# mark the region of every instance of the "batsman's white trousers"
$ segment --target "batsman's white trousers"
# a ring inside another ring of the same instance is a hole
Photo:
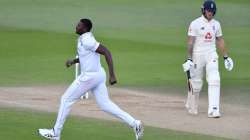
[[[122,110],[115,104],[110,100],[107,89],[106,84],[106,74],[103,68],[99,72],[85,73],[80,75],[69,87],[61,98],[61,102],[56,122],[54,128],[56,135],[60,136],[65,120],[69,114],[72,104],[73,104],[78,100],[79,100],[81,96],[85,94],[85,92],[90,90],[94,93],[96,100],[97,103],[102,110],[113,115],[114,116],[121,119],[131,127],[134,127],[134,123],[135,119],[130,115]]]
[[[220,97],[220,76],[218,68],[218,56],[215,50],[211,52],[197,53],[193,53],[193,56],[194,68],[191,69],[191,80],[194,92],[199,94],[200,90],[201,91],[203,83],[203,78],[204,68],[206,71],[206,77],[208,84],[208,98],[209,102],[208,109],[208,113],[210,113],[216,108],[217,111],[219,111]]]

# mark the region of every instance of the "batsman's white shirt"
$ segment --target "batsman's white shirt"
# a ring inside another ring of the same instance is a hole
[[[81,72],[81,73],[92,72],[99,72],[101,69],[100,58],[100,54],[99,54],[95,52],[98,47],[100,43],[96,41],[96,40],[91,32],[89,32],[82,34],[78,39],[77,50],[80,62]]]
[[[192,36],[196,37],[194,44],[193,53],[204,53],[209,52],[216,51],[216,37],[218,37],[222,36],[222,32],[220,24],[217,20],[213,19],[210,21],[208,21],[202,14],[202,16],[198,18],[191,22],[191,23],[188,30],[188,36]]]

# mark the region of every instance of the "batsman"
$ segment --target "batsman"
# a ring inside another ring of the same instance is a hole
[[[220,108],[220,76],[218,66],[218,55],[215,48],[219,49],[224,58],[224,63],[226,70],[231,71],[233,68],[233,60],[229,57],[226,49],[224,43],[220,22],[214,19],[217,10],[215,2],[210,0],[205,0],[203,4],[201,9],[202,15],[196,19],[192,21],[189,27],[188,32],[187,47],[188,45],[188,57],[183,66],[184,72],[190,71],[191,78],[190,80],[192,87],[192,95],[189,95],[185,106],[190,114],[198,114],[198,105],[199,95],[202,88],[204,71],[206,72],[206,78],[208,85],[208,118],[217,118],[221,117]],[[195,96],[191,98],[190,96]]]

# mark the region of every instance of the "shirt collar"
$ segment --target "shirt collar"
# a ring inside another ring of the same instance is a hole
[[[212,21],[213,20],[212,18],[209,22],[204,16],[203,14],[201,17],[204,22],[208,23]]]
[[[86,32],[80,36],[83,37],[89,34],[93,34],[90,32]]]

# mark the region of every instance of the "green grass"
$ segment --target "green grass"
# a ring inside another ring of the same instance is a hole
[[[138,88],[155,90],[161,88],[165,91],[168,90],[178,90],[179,95],[184,92],[185,78],[181,65],[184,61],[186,57],[186,32],[188,25],[192,20],[200,15],[200,6],[203,0],[192,0],[192,2],[184,0],[177,1],[175,0],[127,0],[125,1],[113,0],[22,0],[0,0],[0,79],[0,86],[46,85],[57,84],[68,84],[74,79],[73,68],[68,69],[63,66],[66,59],[74,57],[76,52],[76,43],[77,35],[74,34],[75,25],[81,17],[86,17],[91,18],[94,23],[94,27],[93,31],[97,39],[111,50],[113,54],[115,66],[115,70],[118,78],[119,86],[128,86]],[[250,31],[250,0],[217,0],[218,10],[216,17],[221,22],[225,39],[229,52],[235,63],[235,69],[231,72],[226,72],[223,66],[223,61],[221,60],[220,67],[223,93],[222,101],[231,102],[235,104],[242,103],[247,106],[249,102],[250,69],[248,60],[250,57],[249,39]],[[11,140],[23,139],[30,140],[40,139],[35,134],[36,129],[40,127],[48,127],[52,125],[55,118],[55,114],[38,113],[31,111],[0,108],[0,139]],[[87,138],[89,140],[107,139],[112,140],[133,139],[133,135],[132,131],[122,124],[91,119],[74,117],[71,117],[66,124],[63,134],[63,139],[72,139]],[[150,139],[164,140],[168,139],[175,140],[191,140],[222,139],[214,137],[149,127],[146,127],[145,140]],[[105,67],[106,64],[102,61]]]
[[[76,35],[64,33],[58,33],[27,30],[13,30],[3,29],[0,36],[5,41],[1,42],[1,52],[0,52],[2,59],[0,61],[4,68],[0,74],[1,76],[1,85],[21,84],[60,83],[67,81],[72,80],[73,76],[73,69],[66,69],[64,66],[64,62],[67,58],[75,56],[75,40]],[[113,53],[117,74],[120,84],[135,85],[149,85],[151,84],[156,85],[170,81],[175,82],[181,81],[175,75],[182,72],[180,68],[178,71],[171,70],[176,67],[165,67],[168,65],[173,65],[178,67],[182,63],[182,59],[179,59],[179,63],[164,60],[177,56],[176,55],[183,50],[177,47],[166,47],[163,45],[148,43],[129,41],[117,39],[110,39],[102,38],[104,44],[108,46]],[[164,52],[171,52],[168,56],[164,56]],[[164,75],[164,71],[169,71],[170,75]],[[151,67],[150,74],[147,67]],[[149,76],[145,81],[145,75]],[[30,36],[33,40],[29,40]]]
[[[51,1],[47,0],[22,0],[22,2],[15,0],[0,0],[0,62],[1,66],[0,73],[0,85],[4,86],[15,85],[59,84],[70,83],[73,78],[73,69],[65,69],[64,62],[67,58],[74,57],[76,41],[77,36],[74,33],[74,27],[78,20],[83,17],[88,17],[92,19],[94,23],[94,32],[98,40],[109,48],[114,55],[115,68],[120,86],[146,86],[153,87],[157,86],[161,87],[168,86],[182,87],[185,83],[185,78],[181,66],[186,56],[186,30],[189,22],[200,15],[199,8],[201,4],[201,0],[197,0],[190,2],[186,1],[164,0],[148,1],[119,1],[111,0],[107,1],[97,0],[88,1],[72,0],[55,0]],[[250,32],[250,2],[246,0],[232,1],[220,0],[218,3],[218,11],[217,18],[221,21],[227,46],[232,57],[235,61],[235,69],[231,72],[226,72],[221,62],[222,84],[228,86],[248,86],[250,83],[250,68],[247,60],[250,56],[250,50],[247,44],[250,44],[249,36]]]
[[[51,127],[56,116],[56,114],[52,113],[39,113],[34,111],[28,110],[19,110],[11,108],[4,108],[0,107],[0,131],[0,140],[18,140],[22,139],[29,140],[40,140],[36,132],[38,128],[45,127]],[[68,117],[70,118],[66,121],[64,129],[62,133],[62,140],[66,139],[75,140],[83,139],[94,140],[123,140],[134,139],[134,131],[125,125],[119,122],[108,121],[104,121],[95,119],[84,118],[74,117]],[[167,129],[163,129],[145,126],[145,135],[143,140],[153,140],[151,139],[164,140],[168,139],[171,140],[211,140],[209,139],[218,140],[227,140],[224,138],[220,138],[211,136],[175,131]]]
[[[26,84],[49,83],[55,83],[65,81],[66,79],[73,78],[73,70],[64,68],[64,61],[69,57],[74,54],[75,50],[74,44],[73,35],[40,31],[25,30],[21,30],[13,29],[9,30],[3,29],[1,32],[0,36],[4,41],[1,42],[1,49],[0,54],[1,58],[0,63],[2,64],[1,77],[2,77],[0,81],[1,85],[22,85]]]

